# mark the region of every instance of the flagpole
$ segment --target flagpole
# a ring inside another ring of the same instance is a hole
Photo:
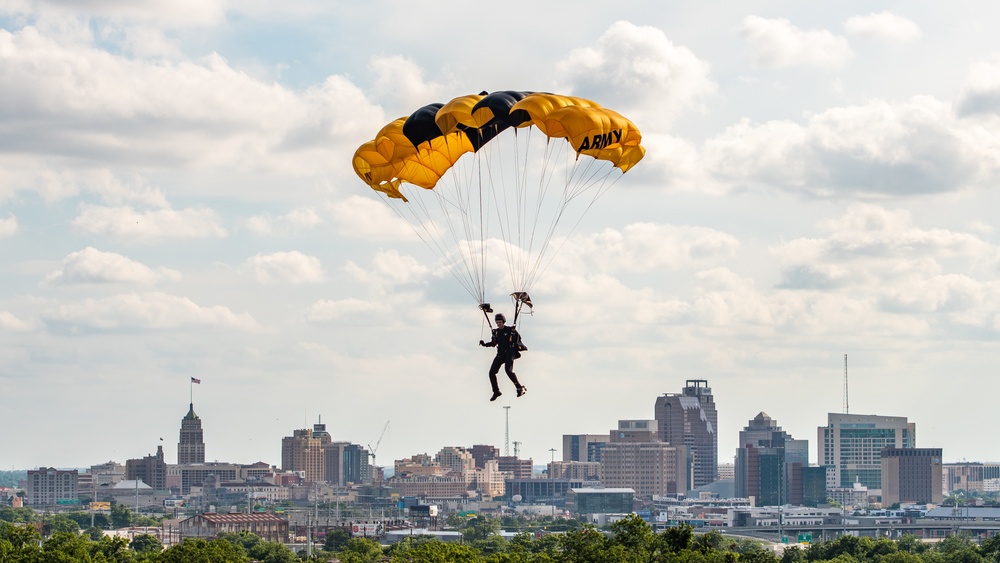
[[[193,407],[193,379],[192,377],[189,381],[190,402],[190,403]]]

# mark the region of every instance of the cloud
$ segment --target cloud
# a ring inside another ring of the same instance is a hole
[[[342,235],[354,238],[362,238],[380,241],[409,241],[416,240],[416,235],[412,227],[392,211],[391,207],[373,197],[351,196],[343,200],[331,205],[330,210],[338,226],[338,232]]]
[[[704,227],[686,227],[647,223],[637,223],[626,226],[622,231],[607,229],[600,233],[583,237],[573,237],[561,248],[557,259],[562,268],[581,269],[588,272],[625,273],[648,272],[655,270],[676,270],[698,264],[712,263],[733,257],[739,247],[739,241],[732,235]]]
[[[178,280],[181,276],[179,272],[163,268],[154,270],[143,264],[116,253],[100,251],[90,246],[82,250],[71,253],[64,258],[62,268],[46,276],[46,282],[58,285],[101,283],[126,283],[151,284],[161,280]]]
[[[279,283],[289,283],[297,285],[308,283],[321,283],[327,278],[318,258],[306,255],[296,251],[289,252],[278,252],[270,254],[259,254],[247,260],[246,265],[253,272],[260,283],[267,285]]]
[[[306,170],[320,172],[335,170],[339,159],[329,159],[330,151],[348,153],[356,148],[356,140],[385,122],[384,113],[345,77],[334,76],[299,93],[271,81],[259,80],[232,67],[224,58],[214,53],[197,60],[130,59],[102,49],[85,22],[66,22],[62,32],[29,26],[14,31],[0,30],[0,82],[17,85],[0,98],[0,119],[6,150],[71,160],[78,166],[147,166],[170,170],[185,166],[205,167],[234,167],[247,172],[278,171],[300,176]]]
[[[702,150],[703,166],[707,172],[730,186],[764,186],[824,197],[836,195],[898,195],[939,193],[992,184],[997,180],[1000,163],[989,147],[1000,140],[1000,132],[968,125],[955,118],[951,105],[925,96],[919,96],[900,102],[874,100],[862,105],[832,108],[808,117],[804,124],[787,121],[770,121],[759,125],[744,119],[706,142]]]
[[[0,238],[13,236],[18,231],[18,222],[16,217],[9,214],[7,218],[0,218]]]
[[[29,332],[37,329],[38,327],[37,323],[20,319],[8,311],[0,311],[0,329],[10,332]]]
[[[32,5],[42,13],[57,11],[67,15],[82,17],[97,17],[118,20],[132,20],[163,24],[169,26],[201,26],[220,23],[225,15],[226,2],[222,0],[154,0],[142,2],[136,2],[125,0],[39,0],[24,3],[25,13],[31,13],[26,9]],[[12,12],[19,13],[16,3]]]
[[[684,110],[700,107],[701,102],[716,91],[717,86],[710,78],[710,68],[708,63],[698,58],[690,49],[673,44],[661,30],[650,26],[638,26],[622,20],[611,25],[597,41],[595,46],[576,49],[557,65],[558,77],[566,89],[577,95],[615,102],[614,109],[643,124],[652,122],[661,125],[669,122]]]
[[[111,207],[83,204],[79,214],[72,222],[73,227],[79,232],[136,241],[148,241],[161,239],[182,238],[226,237],[227,232],[219,223],[215,212],[206,208],[192,208],[179,210],[169,209],[162,209],[139,211],[130,206]]]
[[[277,217],[266,213],[249,218],[245,223],[248,229],[258,235],[275,236],[286,236],[320,225],[323,221],[314,208],[302,208]]]
[[[360,267],[353,262],[347,263],[346,270],[356,279],[374,287],[385,287],[421,283],[431,270],[413,257],[402,255],[397,250],[379,250],[372,259],[372,269],[368,270]]]
[[[341,300],[320,300],[313,304],[306,312],[305,317],[309,322],[320,323],[339,321],[354,323],[376,324],[385,321],[385,316],[391,313],[392,307],[384,302],[367,301],[353,298]]]
[[[372,88],[373,96],[383,104],[391,114],[400,116],[408,114],[417,108],[427,104],[428,100],[449,99],[454,96],[454,92],[458,87],[454,80],[450,78],[445,84],[425,81],[423,69],[412,60],[403,56],[395,55],[393,56],[380,56],[372,58],[370,67],[376,76]]]
[[[828,233],[826,237],[796,239],[771,249],[781,259],[784,276],[780,287],[799,290],[822,290],[837,289],[837,293],[860,300],[867,299],[873,309],[873,314],[910,315],[930,326],[958,326],[992,330],[1000,330],[1000,281],[996,270],[983,270],[980,279],[973,276],[977,263],[988,262],[996,255],[998,248],[973,234],[936,228],[922,228],[914,224],[910,213],[869,204],[852,204],[843,216],[820,223],[820,228]]]
[[[852,35],[896,43],[905,43],[919,38],[923,35],[920,27],[910,19],[886,11],[860,16],[853,16],[847,19],[844,23],[845,30]]]
[[[996,116],[1000,115],[1000,54],[991,58],[973,63],[957,98],[956,107],[958,114],[964,117],[982,115],[989,115]]]
[[[50,324],[106,330],[140,329],[163,330],[190,327],[218,327],[248,330],[257,328],[257,322],[247,313],[237,314],[223,306],[203,307],[186,298],[158,292],[120,294],[106,298],[88,299],[79,302],[52,307],[43,313],[43,318]]]
[[[746,40],[756,62],[763,66],[773,68],[783,68],[803,66],[834,67],[845,63],[853,54],[846,39],[825,30],[801,30],[786,19],[767,19],[756,16],[746,16],[743,21],[741,31]]]

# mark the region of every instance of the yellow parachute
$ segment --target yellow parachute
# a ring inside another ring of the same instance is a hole
[[[356,174],[410,224],[481,306],[486,303],[488,276],[501,268],[487,256],[492,252],[502,254],[510,281],[504,292],[515,296],[515,312],[528,303],[527,293],[549,263],[561,240],[619,177],[644,158],[640,132],[629,119],[590,100],[577,97],[537,92],[506,91],[459,96],[448,102],[431,104],[389,123],[354,153],[353,164]]]

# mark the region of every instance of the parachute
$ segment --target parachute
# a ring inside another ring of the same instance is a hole
[[[515,304],[515,323],[523,305],[532,306],[528,292],[547,267],[558,248],[588,210],[626,172],[644,157],[640,132],[629,119],[588,99],[540,92],[504,91],[460,96],[445,103],[432,103],[387,124],[357,150],[353,158],[354,171],[402,218],[406,220],[486,313],[489,276],[502,266],[509,278],[505,292],[510,294]]]

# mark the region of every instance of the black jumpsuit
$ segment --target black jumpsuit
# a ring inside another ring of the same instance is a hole
[[[499,393],[497,375],[501,366],[503,366],[508,377],[519,391],[521,386],[513,370],[514,359],[520,357],[519,347],[520,343],[520,337],[514,326],[505,326],[501,328],[493,328],[491,341],[484,343],[484,346],[497,348],[496,356],[493,361],[489,373],[490,383],[495,394]]]

